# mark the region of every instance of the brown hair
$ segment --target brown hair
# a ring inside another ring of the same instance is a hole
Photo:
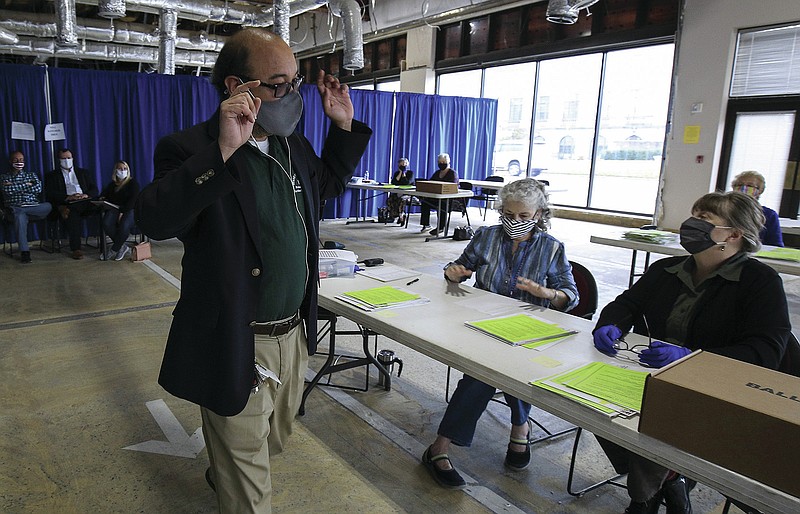
[[[227,76],[252,76],[249,64],[250,53],[254,42],[258,39],[268,41],[278,37],[272,32],[262,28],[248,28],[239,31],[228,39],[219,54],[212,71],[211,82],[223,99],[227,96],[226,87],[224,81]]]
[[[693,215],[700,212],[706,212],[714,214],[722,218],[730,226],[742,232],[744,241],[743,250],[750,253],[758,251],[761,246],[759,235],[764,226],[765,218],[760,204],[751,196],[735,191],[709,193],[698,199],[694,204],[691,211]]]

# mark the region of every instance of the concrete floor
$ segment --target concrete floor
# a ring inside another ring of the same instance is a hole
[[[0,309],[0,434],[0,512],[73,513],[99,512],[194,513],[216,512],[213,494],[202,477],[208,462],[199,431],[199,408],[165,393],[156,382],[171,311],[178,294],[174,277],[180,277],[181,244],[175,241],[154,242],[152,263],[101,262],[90,252],[82,262],[33,249],[33,264],[22,266],[17,260],[0,255],[0,275],[5,293]],[[446,367],[381,336],[377,347],[393,349],[404,362],[403,376],[393,379],[391,392],[377,386],[373,368],[367,393],[320,386],[311,395],[288,448],[274,463],[275,512],[475,512],[606,513],[623,512],[628,497],[621,488],[606,486],[575,499],[565,491],[572,434],[536,445],[531,467],[515,474],[502,467],[508,432],[508,408],[493,404],[481,420],[473,448],[454,448],[450,456],[471,485],[466,491],[447,491],[435,485],[418,459],[433,438],[443,410]],[[322,222],[322,239],[341,241],[362,258],[377,257],[439,277],[442,265],[458,256],[466,243],[447,240],[425,243],[413,219],[409,229],[381,224],[346,224],[341,220]],[[617,230],[608,226],[555,218],[551,232],[566,244],[568,256],[590,268],[599,283],[601,307],[626,287],[630,252],[589,244],[589,235]],[[583,438],[575,486],[606,476],[610,467],[591,436]],[[696,513],[721,512],[722,496],[700,484],[692,494]],[[798,279],[784,276],[793,319],[800,315]],[[362,367],[333,377],[334,383],[364,387],[364,371]],[[336,350],[357,355],[361,345],[357,337],[342,337]],[[534,415],[548,427],[569,426],[543,412]],[[474,226],[483,223],[475,208],[469,209]],[[319,369],[322,356],[312,358],[311,369]],[[497,222],[492,212],[486,223]]]

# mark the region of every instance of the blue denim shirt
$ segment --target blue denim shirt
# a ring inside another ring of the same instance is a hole
[[[517,277],[522,277],[532,280],[549,288],[563,291],[568,296],[568,302],[564,310],[568,311],[577,305],[579,298],[571,267],[565,253],[563,244],[546,232],[537,231],[532,235],[531,239],[520,243],[516,253],[512,254],[513,242],[505,233],[501,225],[479,228],[462,254],[455,262],[476,272],[476,287],[498,294],[518,299],[533,304],[550,307],[549,300],[536,297],[526,292],[516,288]]]

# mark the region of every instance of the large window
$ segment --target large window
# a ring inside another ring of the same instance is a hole
[[[545,119],[537,119],[533,127],[535,136],[543,138],[545,142],[541,145],[534,145],[533,166],[542,170],[539,177],[549,180],[553,192],[550,200],[559,204],[586,207],[591,169],[591,159],[593,146],[602,60],[602,53],[541,61],[539,69],[538,98],[548,100],[544,108],[549,109],[550,116]],[[539,110],[539,100],[535,109]]]
[[[492,173],[510,176],[530,176],[549,180],[552,202],[560,205],[653,215],[662,165],[661,155],[666,131],[674,49],[673,43],[494,67],[466,72],[439,74],[439,94],[479,96],[483,81],[483,96],[498,99],[498,125]]]
[[[481,97],[481,70],[471,70],[468,71],[445,74],[439,76],[437,91],[439,95],[450,96],[472,97],[477,98]]]
[[[671,44],[611,52],[607,53],[601,109],[602,114],[598,134],[605,141],[604,148],[597,148],[592,191],[589,206],[594,208],[642,213],[649,213],[653,211],[657,194],[662,161],[661,157],[666,129],[673,51]]]
[[[536,63],[519,64],[485,69],[484,82],[484,97],[498,99],[498,120],[496,144],[493,155],[492,174],[514,177],[524,176],[529,162],[530,132],[536,71]]]

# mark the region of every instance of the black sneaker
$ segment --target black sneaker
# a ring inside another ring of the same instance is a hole
[[[30,255],[30,251],[24,251],[22,252],[21,253],[21,263],[31,263],[32,261]]]

